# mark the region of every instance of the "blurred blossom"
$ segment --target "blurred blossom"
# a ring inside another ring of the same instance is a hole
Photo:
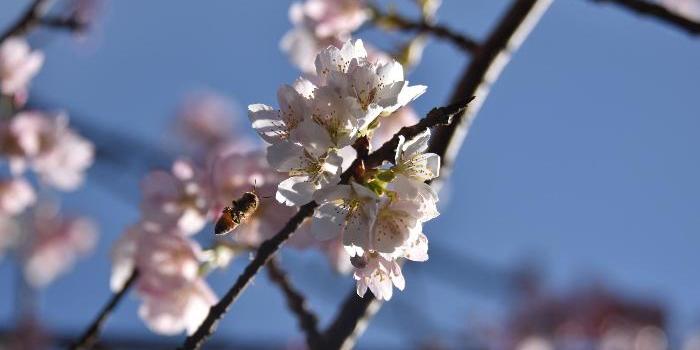
[[[211,306],[217,302],[217,297],[203,279],[199,278],[186,286],[178,289],[173,289],[157,295],[144,294],[142,303],[138,311],[139,315],[153,332],[165,335],[176,335],[185,331],[188,335],[194,333],[207,316]]]
[[[205,172],[186,160],[176,160],[170,172],[157,170],[148,174],[141,184],[144,198],[142,204],[142,216],[144,220],[161,224],[166,226],[170,224],[176,225],[185,234],[194,234],[201,230],[207,222],[212,201],[208,180]]]
[[[24,270],[26,278],[29,284],[35,287],[45,287],[57,277],[66,272],[73,266],[77,258],[91,252],[97,241],[97,229],[94,223],[87,219],[78,217],[74,218],[60,216],[55,214],[47,215],[38,212],[34,219],[34,234],[26,253]]]
[[[11,178],[13,179],[0,180],[0,217],[17,215],[23,212],[28,207],[35,203],[36,199],[35,193],[29,182],[22,178]]]
[[[30,81],[37,73],[43,64],[44,58],[43,54],[38,51],[32,51],[25,39],[20,37],[11,37],[0,44],[0,93],[7,95],[23,94],[26,90]]]
[[[700,21],[700,0],[660,0],[661,4],[665,6],[671,10],[679,14],[690,18],[697,21]]]
[[[302,3],[293,3],[289,12],[289,16],[294,28],[283,37],[280,46],[290,57],[291,61],[306,73],[314,73],[314,57],[323,49],[329,46],[341,47],[342,43],[350,39],[352,32],[358,29],[370,16],[366,2],[362,0],[307,0]]]
[[[373,137],[371,138],[372,148],[374,149],[378,148],[393,137],[402,127],[409,126],[416,124],[419,120],[413,108],[409,107],[404,107],[385,117],[381,117],[379,126],[374,131]]]
[[[367,5],[364,0],[307,0],[302,3],[292,3],[289,14],[291,22],[296,26],[300,25],[309,28],[318,38],[335,37],[344,37],[361,26],[369,17]]]
[[[84,26],[88,26],[92,24],[102,12],[104,8],[106,0],[68,0],[68,8],[73,17],[80,25]]]
[[[94,145],[68,127],[68,118],[63,114],[51,116],[39,111],[20,112],[11,119],[0,124],[0,132],[2,152],[8,157],[11,171],[14,175],[21,175],[28,167],[35,171],[43,182],[60,190],[75,190],[83,181],[84,173],[94,160]]]
[[[664,328],[665,324],[663,311],[659,306],[653,303],[635,301],[623,298],[600,288],[593,288],[578,290],[574,293],[557,296],[544,294],[539,288],[527,288],[502,329],[497,329],[488,335],[487,344],[489,349],[537,349],[586,350],[590,349],[605,350],[665,350],[668,346]]]
[[[179,132],[184,138],[185,143],[199,156],[225,146],[234,147],[239,151],[250,148],[249,142],[239,131],[234,128],[237,116],[232,102],[225,97],[209,92],[204,93],[195,93],[186,97],[177,114],[177,127]]]
[[[135,267],[140,273],[135,286],[142,301],[139,311],[139,315],[151,330],[160,334],[172,335],[187,331],[189,335],[196,329],[206,316],[210,306],[216,302],[216,297],[201,276],[200,267],[206,257],[199,245],[173,226],[163,228],[149,223],[140,223],[126,231],[114,247],[112,254],[113,262],[111,286],[114,291],[121,289]]]

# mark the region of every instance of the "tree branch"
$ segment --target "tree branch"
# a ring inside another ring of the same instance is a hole
[[[479,49],[479,42],[446,26],[438,24],[430,23],[423,19],[419,21],[415,21],[395,13],[383,13],[378,8],[373,8],[376,23],[385,26],[390,29],[397,29],[407,31],[415,31],[421,33],[428,33],[438,38],[446,40],[452,43],[460,49],[466,52],[474,54]]]
[[[93,347],[98,339],[101,330],[108,317],[109,317],[123,297],[135,282],[138,278],[139,274],[137,270],[134,270],[127,280],[123,287],[118,292],[114,293],[112,297],[100,312],[96,318],[85,332],[79,339],[77,342],[71,345],[70,349],[76,350],[89,349]]]
[[[84,28],[84,24],[73,17],[44,17],[52,0],[34,0],[21,17],[4,32],[0,37],[0,43],[13,36],[24,35],[37,26],[45,26],[51,28],[55,28],[66,29],[70,31],[76,31]]]
[[[181,349],[199,349],[214,332],[218,322],[225,314],[230,306],[247,287],[258,272],[277,252],[306,218],[311,216],[318,204],[313,201],[300,207],[298,211],[276,235],[261,244],[254,259],[250,262],[231,288],[216,305],[212,306],[206,318],[195,333],[187,337]],[[394,161],[395,150],[400,135],[409,139],[429,128],[451,122],[454,115],[463,113],[472,98],[458,100],[449,106],[431,110],[426,117],[413,126],[402,128],[393,138],[367,157],[366,164],[379,164],[383,161]],[[346,183],[362,163],[358,158],[341,176],[341,183]]]
[[[488,95],[490,87],[500,74],[522,42],[529,34],[551,3],[551,0],[515,0],[509,9],[475,55],[456,87],[450,100],[454,102],[469,96],[476,96],[475,105],[457,115],[455,121],[448,126],[435,128],[428,151],[440,155],[442,160],[440,181],[436,181],[430,184],[438,189],[448,176],[471,123]],[[348,349],[353,347],[373,316],[381,308],[381,302],[369,294],[360,299],[353,290],[344,302],[335,319],[324,333],[325,347],[329,349]]]
[[[47,9],[50,3],[50,0],[34,0],[21,17],[0,36],[0,42],[4,41],[8,38],[13,36],[25,34],[27,32],[33,27],[37,25],[39,20]]]
[[[299,326],[306,335],[307,343],[311,349],[317,349],[320,345],[320,334],[318,330],[318,317],[310,310],[304,295],[292,285],[285,271],[279,265],[278,261],[273,258],[268,261],[267,265],[267,269],[270,280],[278,286],[285,296],[289,308],[295,315],[299,322]]]
[[[660,21],[675,27],[693,36],[700,35],[700,21],[694,20],[670,10],[662,5],[643,0],[592,0],[593,2],[600,3],[608,3],[616,5],[634,12],[640,15],[649,17]]]

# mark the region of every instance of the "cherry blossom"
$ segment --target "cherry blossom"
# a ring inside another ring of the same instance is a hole
[[[38,51],[32,51],[27,42],[22,37],[12,37],[0,43],[0,92],[6,95],[23,94],[28,86],[29,82],[37,73],[43,64],[44,58],[43,54]]]
[[[43,182],[58,189],[67,191],[76,189],[83,181],[85,171],[92,163],[94,159],[94,146],[87,140],[68,127],[68,118],[63,114],[51,116],[39,111],[27,111],[16,114],[11,120],[0,123],[0,133],[2,140],[2,151],[8,158],[11,171],[14,175],[20,175],[28,168],[34,170]]]
[[[316,194],[315,199],[319,204],[319,208],[315,211],[311,229],[312,234],[321,240],[334,238],[342,234],[343,244],[350,250],[359,249],[360,252],[369,247],[369,238],[368,233],[374,222],[378,208],[379,197],[369,189],[352,181],[349,185],[336,185],[320,191]]]
[[[287,205],[302,205],[311,200],[314,191],[330,184],[336,183],[339,179],[342,168],[343,159],[334,149],[323,153],[315,153],[300,145],[288,142],[268,146],[267,157],[270,166],[279,171],[288,173],[290,177],[284,181],[280,182],[276,196],[278,201]]]
[[[402,65],[394,60],[387,62],[371,62],[367,60],[367,53],[361,40],[354,41],[347,41],[341,49],[331,46],[319,53],[315,63],[318,76],[339,95],[349,97],[348,102],[355,112],[363,111],[364,117],[357,116],[358,119],[364,119],[367,124],[380,114],[389,114],[406,105],[424,93],[427,87],[421,85],[409,86],[405,79]]]
[[[10,216],[20,214],[28,207],[35,203],[36,199],[36,195],[31,185],[23,178],[14,178],[0,181],[0,216]]]
[[[204,321],[209,312],[210,307],[217,302],[217,297],[204,280],[199,278],[186,286],[178,289],[169,290],[161,294],[153,295],[147,294],[143,296],[143,301],[138,311],[139,315],[153,332],[165,335],[176,335],[184,331],[189,335],[195,332],[200,324]]]
[[[230,147],[240,150],[248,150],[252,148],[251,142],[235,127],[234,122],[237,116],[232,101],[220,95],[210,92],[199,92],[188,95],[180,107],[177,114],[177,130],[184,139],[187,149],[199,157],[218,149]]]
[[[357,268],[354,273],[354,278],[357,282],[357,294],[363,298],[368,288],[376,298],[382,300],[390,300],[393,294],[393,287],[403,290],[405,286],[405,281],[401,271],[401,268],[396,261],[386,259],[378,254],[370,253],[353,259],[353,263]]]
[[[69,270],[74,264],[77,258],[90,252],[94,247],[97,241],[97,230],[95,224],[86,218],[74,217],[63,217],[56,214],[46,214],[40,212],[34,218],[34,234],[25,258],[24,269],[25,277],[29,284],[35,287],[43,287],[52,282],[55,278]]]
[[[144,195],[144,200],[142,204],[142,212],[144,220],[167,225],[174,222],[184,234],[194,234],[201,230],[208,221],[212,201],[209,187],[208,178],[203,171],[186,160],[176,160],[173,165],[171,172],[159,171],[152,172],[143,180],[141,185]]]
[[[200,268],[205,261],[205,254],[197,243],[184,235],[177,227],[164,228],[154,224],[142,222],[126,231],[114,247],[111,286],[113,290],[121,289],[135,267],[140,272],[136,287],[142,303],[139,309],[139,315],[150,329],[159,334],[173,335],[186,331],[191,334],[207,315],[210,306],[216,302],[216,297],[202,277]]]
[[[403,127],[413,125],[419,121],[418,117],[415,112],[411,107],[404,107],[387,116],[379,118],[379,126],[373,130],[373,133],[371,139],[372,148],[376,149],[388,141]]]
[[[253,104],[248,107],[250,119],[253,127],[266,142],[273,144],[283,141],[289,138],[291,133],[301,122],[309,111],[310,98],[316,86],[306,79],[300,79],[291,86],[284,85],[278,89],[277,96],[280,109],[276,110],[272,107],[262,104]]]

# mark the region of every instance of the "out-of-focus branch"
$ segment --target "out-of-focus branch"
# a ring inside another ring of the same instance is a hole
[[[268,261],[267,265],[267,269],[270,280],[278,286],[283,293],[286,299],[288,307],[298,319],[300,327],[305,334],[310,348],[315,349],[320,346],[320,334],[318,330],[318,318],[310,309],[304,295],[292,285],[287,274],[279,265],[278,261],[273,258]]]
[[[446,40],[452,43],[460,49],[469,53],[475,53],[479,47],[479,43],[475,40],[444,25],[430,23],[423,19],[416,21],[402,16],[396,13],[383,13],[377,8],[373,8],[374,20],[378,25],[391,29],[395,29],[407,31],[415,31],[421,33],[428,33],[438,38]]]
[[[428,151],[441,156],[441,177],[434,181],[433,186],[437,186],[449,176],[458,153],[472,123],[489,94],[491,87],[499,77],[501,73],[517,50],[549,7],[553,0],[515,0],[511,6],[492,31],[477,54],[470,63],[457,84],[449,101],[456,101],[467,96],[476,96],[475,101],[469,109],[456,117],[455,123],[447,127],[437,127],[434,133]]]
[[[593,2],[600,3],[607,3],[616,5],[636,13],[640,15],[649,17],[661,21],[670,25],[691,35],[700,35],[700,21],[691,19],[671,10],[660,4],[654,3],[644,0],[592,0]]]
[[[498,77],[514,53],[548,8],[552,0],[515,0],[509,9],[482,45],[467,68],[452,94],[451,101],[458,101],[469,96],[475,96],[476,100],[472,107],[457,115],[455,120],[451,125],[436,128],[428,151],[440,155],[442,159],[442,164],[440,181],[433,182],[432,187],[439,187],[449,174],[453,164],[471,123],[488,95],[491,86]],[[343,304],[336,317],[324,334],[327,349],[348,349],[353,347],[357,339],[367,326],[369,321],[381,306],[381,302],[368,294],[363,298],[358,297],[353,290]]]
[[[62,29],[70,31],[78,31],[84,29],[85,25],[73,17],[62,17],[44,16],[51,4],[52,0],[34,0],[20,18],[15,22],[4,32],[0,36],[0,43],[12,36],[24,35],[37,26],[44,26],[49,28]]]
[[[228,310],[231,305],[247,287],[258,272],[277,252],[302,223],[306,219],[311,216],[318,205],[314,200],[300,207],[298,211],[276,235],[262,243],[257,251],[255,256],[238,278],[234,284],[218,303],[212,306],[206,318],[195,333],[187,337],[183,345],[182,349],[199,349],[214,332],[218,322]],[[364,159],[364,164],[372,165],[379,164],[383,161],[394,161],[395,150],[400,136],[410,139],[429,128],[451,122],[454,115],[463,113],[472,98],[463,98],[448,106],[431,110],[426,117],[413,126],[403,128],[396,133],[394,137]],[[363,163],[359,158],[341,175],[341,183],[346,183]]]
[[[12,36],[25,34],[27,32],[33,27],[37,25],[50,4],[51,0],[34,0],[21,17],[4,32],[0,37],[0,42],[1,42]]]
[[[71,345],[70,349],[77,350],[84,350],[91,349],[95,344],[99,337],[100,332],[107,319],[112,313],[122,298],[128,291],[138,278],[139,274],[137,270],[134,270],[120,291],[115,292],[108,302],[76,343]]]

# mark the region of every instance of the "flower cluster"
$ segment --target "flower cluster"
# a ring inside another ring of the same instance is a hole
[[[263,104],[249,105],[249,114],[253,127],[269,145],[267,149],[267,158],[270,166],[289,176],[278,185],[276,199],[281,203],[298,206],[314,200],[318,203],[310,228],[312,235],[321,240],[340,239],[354,266],[359,295],[364,295],[368,288],[380,299],[391,299],[392,285],[403,290],[404,282],[398,260],[403,258],[418,261],[427,260],[427,240],[422,231],[422,223],[439,215],[436,208],[437,194],[424,182],[438,176],[440,159],[437,155],[425,153],[430,135],[429,130],[410,140],[401,139],[392,164],[364,170],[347,183],[341,183],[341,173],[347,170],[356,157],[351,146],[361,139],[372,141],[374,132],[384,120],[425,92],[425,86],[410,86],[404,78],[402,65],[395,61],[373,62],[368,57],[361,40],[346,42],[340,49],[330,45],[318,54],[315,63],[318,85],[300,77],[292,86],[284,85],[278,91],[279,110]]]
[[[76,189],[83,181],[85,171],[93,163],[94,147],[90,142],[69,128],[67,115],[61,113],[54,115],[45,112],[20,110],[26,98],[26,91],[29,81],[39,69],[44,57],[40,52],[31,52],[26,42],[19,38],[11,38],[0,44],[0,83],[3,95],[13,102],[7,117],[0,120],[0,153],[7,161],[10,177],[0,180],[0,215],[10,216],[19,214],[36,201],[36,193],[27,179],[23,177],[28,170],[32,170],[44,184],[60,190],[68,191]]]
[[[26,220],[17,220],[18,216],[34,206],[40,196],[36,188],[70,191],[77,189],[82,183],[87,169],[94,161],[94,145],[69,127],[67,115],[60,113],[51,113],[25,108],[30,80],[37,74],[45,59],[41,52],[32,50],[27,42],[22,37],[11,37],[0,43],[0,156],[6,165],[0,179],[0,252],[11,248],[17,250],[22,263],[25,278],[32,287],[44,287],[70,268],[78,257],[87,253],[94,247],[97,236],[95,226],[87,219],[75,217],[69,218],[60,216],[56,210],[46,210],[50,205],[37,206]],[[43,186],[33,186],[33,177]]]
[[[151,330],[160,334],[174,334],[194,331],[206,315],[209,306],[217,299],[204,278],[213,269],[227,266],[233,257],[244,250],[253,249],[279,231],[296,209],[272,200],[262,200],[258,208],[245,224],[239,226],[232,236],[216,241],[210,249],[204,249],[195,241],[196,235],[221,214],[223,208],[246,192],[254,189],[261,194],[273,193],[284,176],[268,166],[263,150],[253,144],[243,142],[244,138],[232,128],[233,115],[223,99],[209,95],[198,95],[200,99],[189,98],[178,115],[186,141],[198,146],[191,149],[193,161],[182,158],[174,161],[170,170],[155,170],[146,175],[141,183],[143,197],[139,221],[125,232],[113,248],[113,263],[111,287],[115,291],[121,289],[135,268],[139,271],[136,289],[142,301],[139,314]],[[299,248],[321,247],[338,270],[346,270],[347,260],[336,257],[346,253],[339,244],[318,243],[310,237],[307,229],[305,234],[296,235],[289,245]],[[220,124],[232,126],[223,132],[218,128]]]

